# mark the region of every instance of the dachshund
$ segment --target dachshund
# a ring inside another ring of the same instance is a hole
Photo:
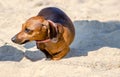
[[[73,24],[69,17],[61,10],[59,8],[53,7],[48,7],[43,9],[37,14],[39,15],[29,18],[22,26],[22,30],[17,34],[13,37],[11,38],[12,42],[19,44],[24,44],[31,41],[36,41],[37,48],[41,50],[45,55],[47,59],[54,60],[58,60],[64,57],[70,50],[69,46],[72,42],[74,39],[75,33],[75,29]]]

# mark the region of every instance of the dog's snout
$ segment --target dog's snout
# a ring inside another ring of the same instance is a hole
[[[11,38],[11,41],[14,42],[16,41],[16,36],[15,36]]]

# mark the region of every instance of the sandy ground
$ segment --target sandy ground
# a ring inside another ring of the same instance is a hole
[[[120,77],[120,9],[120,4],[119,0],[9,0],[11,1],[5,0],[0,0],[0,77]],[[76,36],[74,42],[72,43],[70,52],[66,57],[61,60],[57,61],[46,61],[45,58],[44,54],[37,49],[35,45],[35,42],[28,43],[24,45],[18,45],[11,42],[11,37],[21,30],[21,24],[23,23],[29,18],[36,15],[41,9],[48,6],[52,6],[57,7],[61,9],[68,14],[68,15],[72,20],[75,26],[76,32]],[[25,58],[24,55],[26,55],[29,59]],[[33,60],[35,61],[30,61]]]

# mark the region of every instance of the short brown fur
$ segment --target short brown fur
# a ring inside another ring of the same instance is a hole
[[[46,56],[46,57],[51,59],[54,60],[58,60],[62,58],[68,53],[70,49],[69,46],[72,42],[74,38],[75,34],[75,30],[73,24],[70,19],[64,12],[57,8],[53,7],[47,7],[49,8],[45,8],[41,10],[37,16],[32,17],[25,22],[22,26],[22,30],[12,38],[12,41],[18,44],[23,44],[30,41],[36,41],[37,48],[41,50]]]

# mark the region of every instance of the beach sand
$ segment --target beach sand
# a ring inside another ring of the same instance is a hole
[[[119,0],[9,0],[11,1],[5,0],[0,0],[0,77],[120,77],[120,9],[119,11],[120,5]],[[39,51],[36,47],[35,42],[31,42],[24,45],[18,45],[11,42],[11,38],[17,33],[21,30],[21,25],[29,18],[33,16],[36,16],[41,9],[46,7],[57,7],[61,9],[70,17],[74,24],[76,32],[76,35],[73,43],[72,43],[70,47],[70,51],[66,57],[58,61],[46,61],[43,53]],[[27,58],[25,57],[23,56],[27,56]]]

